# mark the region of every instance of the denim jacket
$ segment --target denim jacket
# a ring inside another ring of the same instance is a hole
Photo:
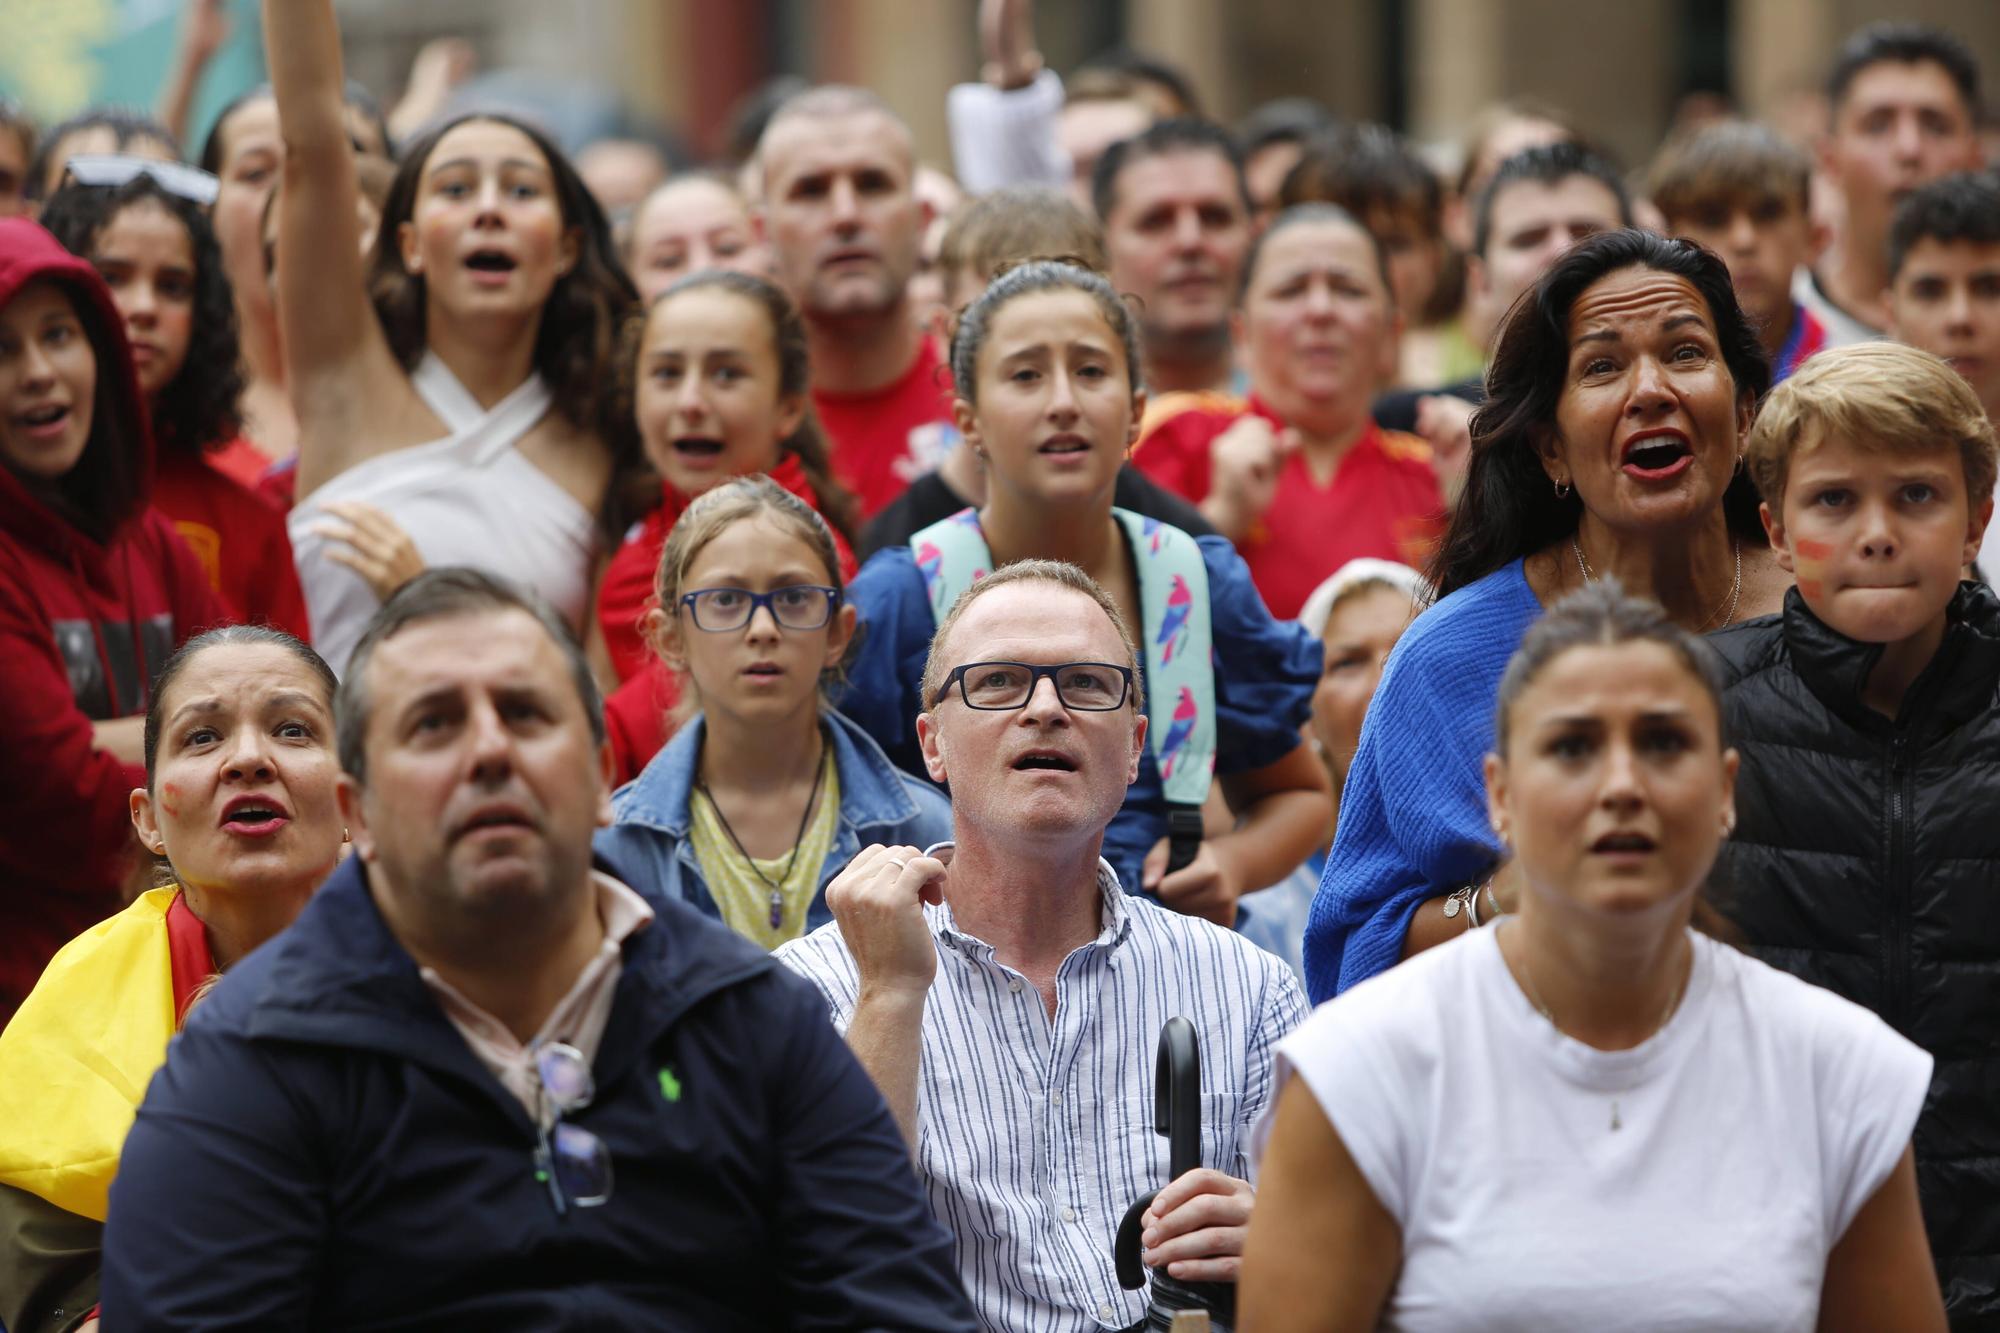
[[[713,917],[721,916],[707,886],[690,837],[690,800],[705,727],[700,715],[689,721],[638,777],[613,794],[614,825],[596,834],[597,852],[616,861],[639,888],[669,897],[679,897]],[[832,746],[840,797],[838,822],[806,920],[808,932],[832,919],[824,897],[827,883],[864,847],[875,843],[925,846],[951,837],[950,802],[934,785],[895,769],[872,738],[838,712],[822,710],[823,726]]]

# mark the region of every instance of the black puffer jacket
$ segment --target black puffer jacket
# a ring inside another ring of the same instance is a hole
[[[1814,616],[1794,589],[1781,613],[1723,631],[1710,639],[1728,664],[1725,716],[1743,760],[1737,786],[1738,825],[1715,870],[1716,899],[1763,959],[1874,1011],[1937,1059],[1933,1084],[1914,1136],[1926,1225],[1955,1327],[2000,1325],[2000,697],[2000,601],[1984,586],[1966,583],[1954,598],[1944,643],[1891,721],[1862,703],[1862,688],[1882,649],[1839,636]]]

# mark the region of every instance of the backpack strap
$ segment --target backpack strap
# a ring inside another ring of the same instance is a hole
[[[1196,540],[1180,529],[1123,509],[1112,510],[1130,542],[1139,576],[1151,746],[1169,809],[1170,870],[1191,861],[1201,839],[1201,810],[1212,780],[1216,746],[1211,616],[1206,566]],[[968,508],[914,533],[910,544],[936,620],[940,623],[961,594],[992,569],[993,561],[974,508]]]

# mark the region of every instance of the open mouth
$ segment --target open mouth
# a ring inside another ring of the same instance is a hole
[[[719,439],[707,437],[685,437],[673,441],[673,449],[677,453],[690,458],[709,459],[720,455],[724,448],[724,442]]]
[[[1656,843],[1645,835],[1635,832],[1616,832],[1602,836],[1592,844],[1591,851],[1600,854],[1646,854],[1656,850]]]
[[[1050,455],[1070,455],[1090,452],[1091,447],[1088,441],[1077,435],[1061,435],[1044,442],[1038,449],[1039,453]]]
[[[511,273],[517,266],[516,261],[510,256],[502,252],[487,250],[473,252],[465,261],[467,267],[475,271],[489,273]]]
[[[70,414],[70,408],[65,405],[55,404],[36,408],[24,413],[18,418],[28,429],[40,432],[48,432],[58,429]]]
[[[1692,461],[1692,451],[1685,437],[1671,433],[1648,436],[1631,443],[1624,452],[1620,467],[1630,475],[1647,479],[1675,475]]]
[[[268,836],[288,824],[290,820],[286,812],[276,805],[251,802],[232,806],[226,810],[222,825],[225,830],[244,836]]]
[[[1026,754],[1018,758],[1012,766],[1015,771],[1048,771],[1071,772],[1076,771],[1075,763],[1058,753],[1037,751]]]

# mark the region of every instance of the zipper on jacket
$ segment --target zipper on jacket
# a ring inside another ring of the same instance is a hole
[[[1898,735],[1890,745],[1888,781],[1889,809],[1889,854],[1887,870],[1886,988],[1885,1019],[1900,1033],[1908,1037],[1912,1026],[1909,1011],[1911,970],[1909,928],[1913,882],[1909,872],[1912,805],[1910,792],[1911,772],[1907,759],[1908,733]]]

